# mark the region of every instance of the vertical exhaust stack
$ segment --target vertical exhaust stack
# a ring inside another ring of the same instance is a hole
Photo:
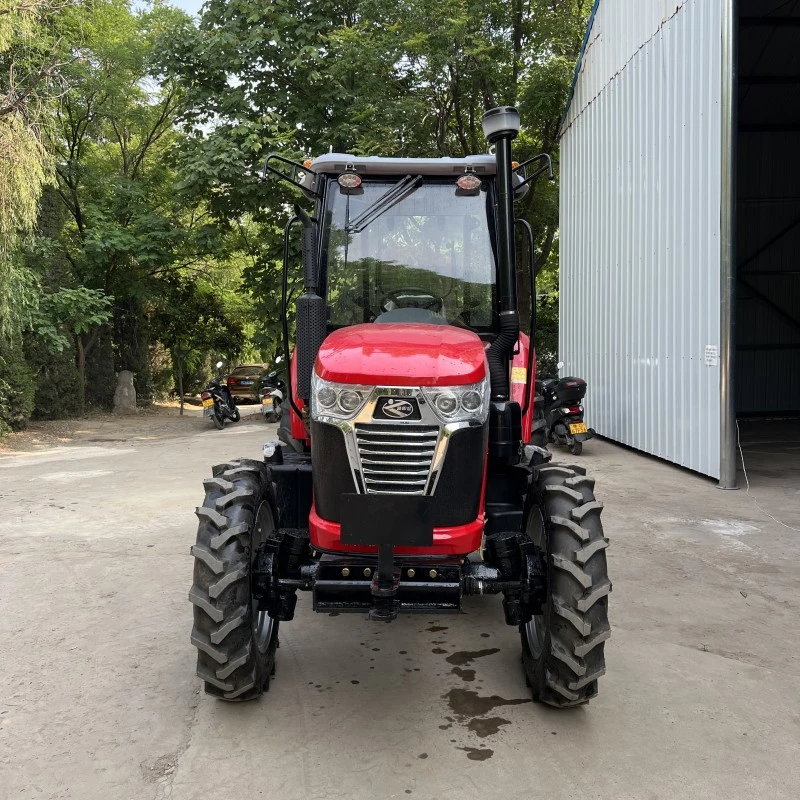
[[[317,230],[314,222],[305,211],[296,205],[296,213],[303,223],[302,244],[302,253],[304,280],[304,294],[297,300],[296,331],[297,373],[297,396],[308,403],[311,393],[311,381],[313,368],[319,349],[325,338],[326,332],[326,309],[324,299],[318,295],[317,242]]]
[[[487,111],[482,118],[482,129],[488,141],[495,146],[497,169],[497,281],[500,304],[500,332],[489,348],[487,355],[490,371],[492,400],[507,401],[510,397],[509,374],[509,361],[519,337],[519,319],[516,290],[516,259],[514,235],[514,195],[512,179],[512,142],[519,132],[520,120],[517,110],[510,106],[502,106]]]

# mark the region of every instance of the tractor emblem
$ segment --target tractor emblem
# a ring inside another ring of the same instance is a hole
[[[396,419],[401,419],[406,418],[414,413],[414,407],[408,401],[400,399],[387,400],[382,410],[385,415]]]

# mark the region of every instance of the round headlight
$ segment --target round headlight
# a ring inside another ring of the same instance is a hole
[[[474,390],[469,390],[463,394],[461,401],[462,408],[466,411],[471,413],[479,410],[482,403],[482,397],[480,393]]]
[[[320,405],[326,408],[330,408],[335,405],[337,397],[335,390],[330,387],[324,386],[326,387],[321,388],[317,394],[317,399]]]
[[[440,393],[435,400],[435,405],[439,412],[445,416],[449,416],[455,413],[458,408],[458,401],[455,395],[451,393]]]
[[[339,396],[339,405],[342,410],[348,413],[354,412],[361,405],[361,396],[356,391],[350,390],[343,390]]]

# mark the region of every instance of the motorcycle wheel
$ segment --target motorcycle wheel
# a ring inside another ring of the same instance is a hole
[[[569,447],[571,454],[576,456],[581,455],[582,451],[582,442],[577,441],[573,441]]]
[[[222,430],[224,426],[224,419],[219,412],[215,411],[215,412],[212,416],[212,421],[214,425],[217,430]]]
[[[240,413],[238,408],[235,408],[232,413],[231,416],[231,421],[236,422],[240,421],[241,417]]]

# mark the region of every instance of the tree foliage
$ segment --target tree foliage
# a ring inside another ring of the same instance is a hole
[[[274,309],[279,288],[273,266],[280,250],[280,222],[287,218],[290,198],[283,187],[262,181],[259,169],[268,151],[303,158],[327,151],[390,156],[462,156],[487,150],[479,124],[484,110],[499,104],[517,104],[524,126],[516,148],[519,161],[543,151],[557,156],[557,134],[590,5],[589,0],[441,0],[336,0],[312,3],[296,0],[264,4],[256,0],[209,0],[197,28],[188,26],[170,51],[165,70],[179,81],[186,94],[186,110],[181,118],[188,136],[181,146],[187,188],[207,196],[210,210],[220,219],[231,220],[246,215],[261,228],[246,277],[263,310]],[[539,180],[517,210],[535,229],[538,266],[555,271],[557,239],[557,187]]]

